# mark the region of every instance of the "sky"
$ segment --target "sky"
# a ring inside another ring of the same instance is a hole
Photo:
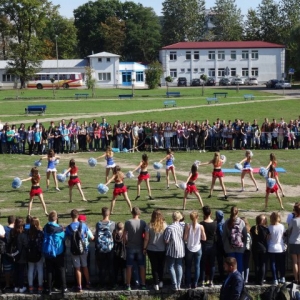
[[[90,2],[87,0],[52,0],[51,2],[55,5],[60,5],[60,14],[65,17],[69,18],[73,17],[73,10],[85,3]],[[162,9],[162,5],[163,1],[161,0],[151,0],[153,1],[145,0],[130,0],[137,3],[141,3],[143,6],[148,7],[152,7],[158,16],[162,15],[161,11]],[[258,6],[261,2],[261,0],[253,0],[249,1],[243,0],[236,0],[236,3],[238,7],[242,10],[242,15],[246,15],[249,8],[253,8],[254,9],[258,7]],[[206,7],[207,9],[214,6],[215,2],[215,0],[206,0]],[[125,2],[125,0],[120,1]]]

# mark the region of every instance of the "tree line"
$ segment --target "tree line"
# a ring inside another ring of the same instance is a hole
[[[292,67],[300,71],[300,2],[296,0],[262,0],[257,8],[248,10],[247,14],[243,16],[235,0],[215,0],[214,6],[207,10],[205,6],[205,0],[163,0],[162,16],[157,16],[153,9],[130,1],[122,2],[118,0],[104,0],[90,1],[80,6],[73,11],[74,18],[68,19],[59,14],[59,7],[54,5],[48,0],[0,0],[0,59],[9,60],[7,72],[18,76],[23,84],[38,69],[42,59],[61,59],[84,58],[93,53],[105,51],[119,54],[122,61],[136,61],[150,63],[158,60],[158,52],[161,47],[174,43],[185,41],[218,41],[259,40],[276,43],[285,44],[287,52],[287,68]],[[207,27],[209,19],[213,26]]]

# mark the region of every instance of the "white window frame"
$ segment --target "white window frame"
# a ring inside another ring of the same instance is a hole
[[[252,50],[251,53],[251,58],[254,59],[258,59],[259,57],[258,50]]]
[[[225,68],[218,68],[218,77],[224,77],[225,75]]]
[[[215,51],[208,51],[208,59],[211,60],[215,60]]]
[[[249,59],[249,51],[247,50],[243,50],[242,53],[242,59]]]
[[[244,77],[248,77],[249,76],[249,72],[248,68],[242,68],[242,76]]]
[[[198,51],[194,51],[193,56],[194,54],[194,60],[199,60],[200,58],[200,52]]]
[[[194,68],[194,72],[197,73],[198,72],[198,68]]]
[[[177,60],[177,52],[175,51],[171,51],[170,54],[170,61],[174,61]]]
[[[186,51],[186,60],[191,60],[191,51]]]
[[[253,76],[258,77],[259,75],[259,69],[257,68],[252,68],[251,71],[251,76]]]
[[[200,72],[204,73],[205,72],[205,68],[200,68]]]
[[[98,58],[98,62],[102,62],[102,58]]]
[[[180,70],[181,73],[184,73],[185,71],[184,67],[183,69],[182,67]]]
[[[189,68],[187,68],[187,72],[191,72],[191,69]]]
[[[225,51],[218,51],[218,60],[225,60]]]
[[[214,69],[210,68],[208,70],[208,76],[211,77],[215,77],[215,69],[213,68]]]
[[[231,56],[231,60],[236,60],[237,56],[236,52],[234,49],[232,52],[231,50],[230,58]]]
[[[142,71],[137,71],[136,74],[136,82],[144,82],[144,72]]]
[[[237,68],[231,68],[230,71],[230,76],[235,77],[236,77],[237,74],[236,69]]]
[[[111,73],[109,72],[101,72],[99,73],[98,74],[98,80],[101,81],[111,81]]]
[[[177,78],[177,69],[170,69],[170,76],[173,78]]]
[[[106,58],[106,62],[110,62],[111,60],[111,58]]]

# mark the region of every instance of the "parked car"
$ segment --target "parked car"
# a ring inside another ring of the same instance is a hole
[[[231,82],[232,85],[244,85],[244,81],[240,78],[233,78]]]
[[[202,85],[202,81],[199,79],[192,79],[191,86],[201,86]]]
[[[291,89],[291,83],[287,80],[281,80],[279,81],[275,84],[275,88],[278,89],[283,89],[283,88],[287,89]]]
[[[213,77],[209,77],[209,79],[208,77],[205,84],[208,86],[215,86],[216,84],[216,82],[214,78]]]
[[[221,78],[219,81],[219,85],[222,86],[232,85],[231,84],[231,83],[229,79],[227,78]]]
[[[177,86],[185,86],[186,88],[187,84],[187,79],[184,77],[179,77],[177,81]]]
[[[247,85],[258,85],[258,81],[257,78],[253,77],[248,77],[250,78],[245,79],[244,84]]]
[[[278,82],[280,80],[274,79],[272,79],[266,82],[266,88],[275,88],[275,86]]]

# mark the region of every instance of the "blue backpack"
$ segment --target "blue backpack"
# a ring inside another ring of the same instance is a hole
[[[42,252],[46,259],[47,258],[55,258],[57,255],[57,246],[55,242],[52,234],[48,234],[46,231],[44,234],[43,246],[42,247]]]
[[[112,223],[110,221],[106,224],[101,223],[103,222],[98,222],[96,228],[96,251],[103,253],[107,253],[111,251],[112,251],[114,244],[112,232],[110,231],[110,227]]]

